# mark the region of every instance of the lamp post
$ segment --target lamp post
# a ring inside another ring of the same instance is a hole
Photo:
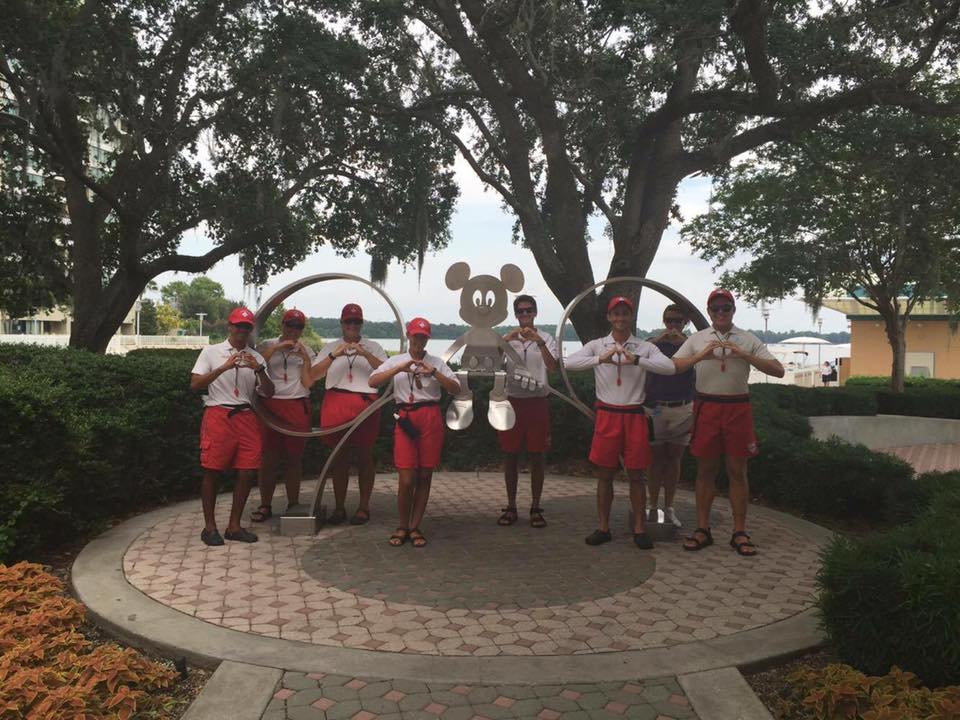
[[[768,331],[768,321],[770,316],[770,312],[768,307],[765,301],[762,301],[760,306],[761,316],[764,322],[764,333],[766,334]],[[769,382],[769,375],[764,374],[764,382],[767,383]],[[765,341],[766,343],[766,336]]]
[[[822,335],[822,318],[818,316],[816,321],[818,329],[818,336]],[[821,350],[822,346],[818,343],[818,367],[822,366],[821,365]],[[819,338],[822,340],[822,337]]]
[[[195,313],[199,318],[199,335],[202,340],[203,337],[203,330],[202,326],[203,318],[208,313],[201,312]]]

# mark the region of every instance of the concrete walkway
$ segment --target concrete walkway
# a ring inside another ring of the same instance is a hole
[[[506,529],[495,526],[503,487],[495,474],[442,473],[435,480],[424,531],[432,540],[426,549],[389,548],[385,538],[393,528],[395,477],[379,476],[370,525],[326,529],[314,538],[283,538],[274,526],[258,527],[260,543],[209,548],[199,542],[199,505],[193,501],[132,518],[92,542],[76,559],[71,580],[93,619],[131,643],[213,667],[258,666],[264,671],[262,717],[371,720],[380,715],[423,718],[590,717],[711,718],[680,683],[716,682],[710,671],[769,663],[822,642],[811,610],[818,549],[830,536],[823,528],[764,508],[751,508],[751,527],[761,552],[755,559],[739,558],[725,545],[730,533],[728,508],[720,502],[712,522],[717,544],[699,553],[682,552],[678,541],[660,542],[652,553],[635,549],[626,530],[625,486],[617,486],[613,543],[594,549],[582,544],[592,526],[593,482],[575,478],[547,478],[547,529],[537,530],[522,522]],[[692,497],[681,492],[676,507],[685,524],[692,524]]]

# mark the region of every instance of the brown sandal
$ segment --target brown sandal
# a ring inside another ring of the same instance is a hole
[[[409,530],[410,541],[414,548],[422,548],[426,546],[428,542],[427,539],[417,527]]]
[[[515,523],[518,519],[518,513],[517,508],[508,506],[502,509],[502,513],[497,522],[501,526],[509,526]]]
[[[530,508],[530,525],[535,528],[542,528],[546,527],[547,523],[544,517],[542,508],[537,507]]]
[[[731,547],[735,550],[738,555],[746,557],[753,557],[757,555],[756,545],[751,540],[749,534],[744,531],[737,531],[732,534],[730,542]],[[737,542],[737,538],[744,538],[742,542]]]
[[[389,545],[396,547],[400,547],[406,542],[411,532],[407,528],[398,527],[388,540]]]

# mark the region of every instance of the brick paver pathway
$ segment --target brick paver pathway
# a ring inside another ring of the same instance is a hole
[[[405,680],[380,680],[375,678],[316,673],[307,674],[286,672],[261,720],[462,720],[505,720],[513,718],[536,720],[592,720],[634,718],[640,720],[676,720],[697,717],[674,677],[642,681],[581,684],[520,686],[473,686],[427,683]]]
[[[533,531],[524,519],[512,528],[495,526],[502,502],[502,481],[497,474],[443,473],[435,477],[424,530],[431,542],[425,549],[389,547],[385,540],[395,525],[395,476],[378,476],[370,525],[327,528],[312,537],[280,537],[277,523],[257,526],[261,542],[208,548],[198,540],[202,524],[199,505],[158,523],[132,543],[123,559],[127,580],[156,601],[208,622],[246,632],[322,645],[433,655],[562,655],[642,649],[711,639],[782,620],[812,606],[818,548],[767,510],[752,510],[750,526],[761,552],[755,559],[738,558],[726,545],[730,530],[729,509],[721,499],[712,523],[717,544],[699,553],[683,552],[679,540],[659,543],[652,553],[636,550],[626,529],[626,485],[618,485],[614,511],[614,542],[598,548],[586,547],[582,538],[594,527],[594,485],[584,479],[548,477],[544,505],[550,526]],[[676,503],[681,518],[692,527],[692,496],[681,492]],[[228,502],[218,502],[221,528],[225,526]]]
[[[939,445],[920,445],[904,447],[888,448],[883,451],[896,455],[912,465],[917,472],[960,470],[960,444],[941,444]]]

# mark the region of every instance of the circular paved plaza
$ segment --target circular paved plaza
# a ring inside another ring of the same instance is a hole
[[[756,559],[740,558],[726,545],[731,529],[728,503],[718,498],[712,523],[717,544],[699,553],[683,552],[679,539],[658,542],[655,551],[638,551],[627,529],[627,485],[618,484],[613,519],[614,542],[593,549],[582,542],[595,524],[594,482],[583,478],[547,477],[544,504],[549,527],[532,529],[525,519],[529,476],[521,475],[520,522],[506,529],[495,525],[503,499],[502,479],[495,473],[439,473],[434,480],[427,517],[422,527],[430,542],[426,548],[390,547],[385,540],[395,526],[396,476],[378,475],[370,525],[328,528],[310,537],[280,537],[278,521],[256,526],[261,542],[208,548],[198,540],[202,524],[199,502],[183,504],[163,513],[122,554],[125,580],[155,601],[205,622],[243,632],[323,646],[431,656],[561,656],[667,647],[737,634],[791,617],[812,606],[821,532],[811,533],[810,526],[765,508],[751,508],[750,527],[760,552]],[[686,530],[693,527],[692,495],[680,491],[676,505]],[[229,498],[218,499],[219,527],[225,527]],[[352,480],[349,510],[355,506],[355,484]],[[251,495],[250,508],[259,501],[256,488]],[[273,503],[279,509],[285,502],[281,494]]]

